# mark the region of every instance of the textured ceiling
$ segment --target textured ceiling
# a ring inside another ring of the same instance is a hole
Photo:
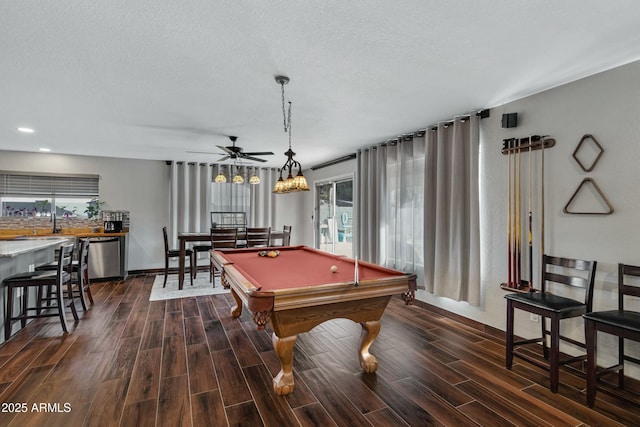
[[[275,151],[267,166],[281,166],[288,141],[283,131],[280,90],[273,77],[284,73],[292,79],[285,92],[293,104],[293,148],[305,168],[395,136],[473,110],[488,108],[639,59],[640,55],[640,2],[629,0],[503,0],[497,1],[375,0],[354,2],[333,0],[294,1],[126,0],[91,1],[77,0],[0,1],[0,150],[34,151],[43,146],[59,153],[150,159],[215,162],[220,155],[191,154],[186,151],[218,151],[215,145],[229,145],[226,135],[238,135],[238,144],[248,151]],[[31,126],[38,132],[29,136],[15,132],[18,126]]]

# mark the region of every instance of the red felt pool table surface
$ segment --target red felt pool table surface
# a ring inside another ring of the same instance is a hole
[[[347,257],[335,255],[307,247],[284,247],[273,249],[279,251],[279,255],[275,258],[258,255],[260,249],[226,251],[220,254],[239,271],[254,286],[262,291],[273,291],[337,283],[354,283],[355,261]],[[402,272],[367,263],[359,263],[358,273],[359,281],[363,281],[403,276]],[[337,270],[334,274],[331,270],[331,266],[336,266]]]

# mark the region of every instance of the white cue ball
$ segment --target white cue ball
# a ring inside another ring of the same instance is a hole
[[[338,269],[337,266],[333,265],[331,267],[331,272],[333,273],[337,272]]]

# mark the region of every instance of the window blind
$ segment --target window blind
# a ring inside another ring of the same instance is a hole
[[[49,195],[99,197],[99,175],[55,175],[33,174],[23,174],[12,172],[4,172],[0,171],[0,195]]]

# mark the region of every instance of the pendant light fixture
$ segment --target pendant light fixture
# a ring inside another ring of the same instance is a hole
[[[276,76],[275,79],[277,83],[281,85],[283,119],[284,127],[284,131],[288,133],[289,145],[288,151],[284,153],[287,157],[286,162],[280,170],[279,178],[274,187],[273,193],[280,194],[310,190],[306,180],[302,173],[302,168],[300,163],[292,158],[297,154],[293,152],[291,146],[291,101],[288,102],[288,116],[285,106],[285,101],[284,86],[291,80],[285,76]],[[297,175],[293,178],[293,169],[298,167]],[[287,179],[283,179],[283,171],[288,171]]]
[[[260,184],[261,181],[259,177],[256,173],[256,169],[254,168],[253,174],[250,178],[249,180],[249,184],[254,185]]]
[[[219,184],[228,182],[227,181],[227,178],[225,174],[223,173],[222,168],[221,166],[220,169],[214,180],[215,183],[219,183]]]

